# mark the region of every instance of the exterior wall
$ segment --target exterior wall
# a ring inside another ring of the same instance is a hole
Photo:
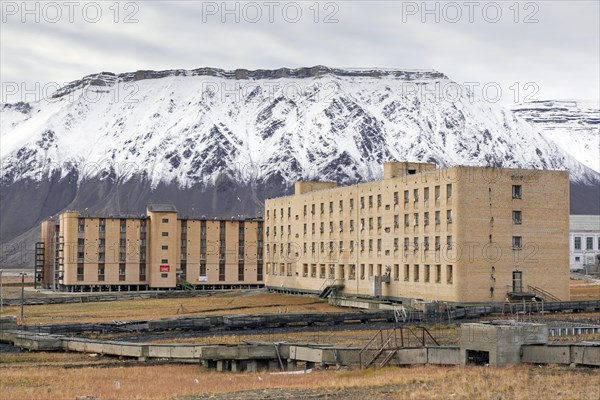
[[[457,272],[457,282],[462,301],[503,301],[512,289],[512,273],[516,270],[521,271],[523,291],[530,292],[529,286],[541,288],[564,301],[570,299],[568,260],[569,188],[568,173],[560,171],[523,171],[508,169],[475,168],[459,168],[460,173],[456,187],[456,234],[460,252]],[[521,198],[512,198],[512,185],[520,185],[522,189]],[[515,249],[512,242],[514,236],[521,237],[522,249]],[[513,211],[521,212],[521,223],[513,222]]]
[[[180,235],[180,227],[178,223],[176,212],[148,212],[148,217],[150,221],[148,239],[148,266],[149,286],[155,288],[167,288],[176,286],[176,277],[177,262],[179,261]],[[162,246],[167,246],[166,249]]]
[[[570,221],[570,265],[572,270],[585,269],[589,270],[585,272],[592,272],[589,267],[597,267],[600,263],[600,216],[596,215],[572,215]]]
[[[81,290],[85,287],[91,290],[102,290],[107,287],[115,288],[133,285],[142,288],[176,288],[178,275],[196,286],[215,288],[238,285],[262,285],[262,221],[256,220],[203,220],[179,220],[176,211],[149,211],[146,218],[93,217],[81,216],[76,212],[67,212],[60,215],[57,223],[53,221],[44,221],[41,226],[41,240],[44,244],[43,285],[48,288],[52,286],[53,236],[52,230],[58,225],[59,255],[57,286],[64,290]],[[225,227],[225,234],[221,235],[221,224]],[[221,239],[225,247],[220,247]]]
[[[343,282],[342,293],[350,295],[380,295],[389,298],[416,298],[460,302],[503,301],[512,289],[512,272],[517,268],[522,272],[524,289],[529,285],[539,287],[564,300],[569,299],[567,242],[569,199],[568,173],[564,172],[462,167],[434,170],[429,163],[420,168],[413,163],[407,168],[387,168],[386,179],[345,187],[325,187],[309,192],[304,186],[299,194],[267,200],[265,204],[265,239],[266,285],[318,293],[329,284]],[[522,199],[512,199],[512,185],[521,185]],[[513,236],[521,236],[523,244],[521,250],[512,250]],[[521,212],[522,224],[513,224],[513,211]],[[398,173],[411,169],[422,172],[404,175]]]

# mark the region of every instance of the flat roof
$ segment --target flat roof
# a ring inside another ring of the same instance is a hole
[[[570,215],[570,232],[595,232],[600,233],[600,215]]]
[[[147,210],[150,212],[177,212],[175,205],[169,204],[151,204],[147,206]]]

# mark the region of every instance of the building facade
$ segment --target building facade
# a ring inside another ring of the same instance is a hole
[[[579,270],[585,273],[598,273],[598,267],[600,264],[600,215],[570,215],[570,262],[571,270]]]
[[[64,212],[55,219],[44,221],[41,226],[41,241],[36,244],[36,281],[44,287],[70,291],[173,289],[179,285],[194,286],[199,289],[225,289],[263,286],[262,221],[257,219],[234,219],[220,220],[179,218],[175,207],[168,205],[150,205],[147,210],[147,215],[136,218],[112,216],[85,216],[75,212]]]
[[[544,171],[461,166],[438,170],[433,163],[385,163],[383,180],[337,188],[333,182],[296,182],[294,195],[265,200],[265,285],[271,288],[323,294],[328,287],[336,287],[341,295],[370,296],[399,300],[413,298],[454,302],[499,301],[542,290],[561,300],[569,300],[569,179],[566,171]]]

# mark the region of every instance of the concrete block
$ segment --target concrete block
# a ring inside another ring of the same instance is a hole
[[[588,345],[583,344],[579,345],[571,345],[571,362],[581,365],[600,366],[600,346],[594,345]]]
[[[571,353],[569,345],[543,346],[545,345],[526,345],[522,347],[522,353],[521,362],[525,363],[548,364],[570,364],[571,360]]]
[[[431,364],[444,365],[456,365],[460,364],[460,347],[428,347],[427,350],[427,363]]]
[[[398,350],[398,356],[392,360],[392,363],[397,362],[401,365],[405,365],[426,364],[428,356],[427,353],[427,348],[408,348]]]

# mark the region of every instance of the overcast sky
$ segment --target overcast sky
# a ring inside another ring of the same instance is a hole
[[[600,88],[600,2],[594,1],[482,2],[428,2],[425,10],[422,2],[324,1],[317,3],[311,0],[294,2],[228,2],[226,11],[222,2],[183,1],[179,2],[137,1],[116,3],[112,1],[68,4],[64,2],[30,2],[24,8],[22,2],[3,1],[0,43],[0,77],[4,90],[7,83],[16,83],[29,90],[36,84],[65,83],[99,71],[125,72],[143,69],[191,69],[207,66],[229,69],[241,68],[252,69],[325,65],[335,67],[374,67],[406,69],[436,69],[458,82],[497,83],[503,92],[502,103],[508,104],[532,95],[534,99],[598,99]]]

